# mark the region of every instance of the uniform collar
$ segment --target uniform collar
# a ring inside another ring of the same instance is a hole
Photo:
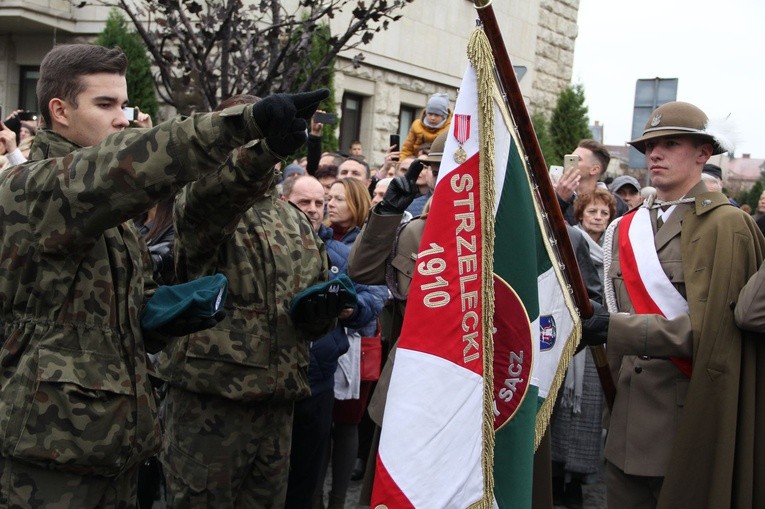
[[[37,133],[30,148],[29,161],[35,161],[58,157],[62,157],[81,147],[53,131],[45,129],[40,129]]]

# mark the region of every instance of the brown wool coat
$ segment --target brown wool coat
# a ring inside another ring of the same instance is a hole
[[[752,219],[728,203],[721,193],[702,193],[694,187],[695,202],[684,218],[680,230],[682,263],[692,334],[693,373],[685,396],[683,409],[677,423],[659,503],[659,508],[681,508],[765,507],[765,417],[765,338],[741,331],[734,323],[733,310],[741,289],[762,263],[765,247],[765,240]],[[609,329],[609,335],[640,334],[635,315],[617,318]],[[654,343],[651,332],[654,322],[648,318],[641,324],[648,332],[647,345]],[[672,335],[670,331],[661,331],[656,334]],[[647,407],[644,412],[656,411]]]
[[[372,212],[367,223],[354,244],[349,257],[348,273],[354,281],[370,284],[386,284],[385,272],[388,266],[386,261],[391,253],[391,249],[402,215],[382,216]],[[404,226],[399,234],[395,257],[391,261],[397,292],[405,298],[408,294],[409,285],[414,271],[414,265],[425,223],[425,217],[421,216],[412,220]],[[384,331],[389,330],[388,338],[392,343],[387,360],[384,364],[382,372],[368,406],[369,415],[378,426],[382,425],[383,414],[402,320],[406,305],[406,301],[397,301],[393,304],[391,320],[381,321],[381,325]]]
[[[754,222],[748,215],[724,202],[704,209],[701,204],[706,194],[697,198],[695,211],[685,219],[681,237],[685,256],[683,260],[694,340],[693,350],[694,370],[686,400],[684,416],[678,427],[678,437],[672,452],[670,469],[666,476],[659,503],[659,507],[733,507],[746,508],[765,507],[765,362],[765,337],[742,332],[734,323],[733,310],[741,289],[762,263],[765,250],[765,240]]]

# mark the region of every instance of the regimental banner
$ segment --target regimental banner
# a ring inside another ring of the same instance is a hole
[[[491,51],[482,30],[474,31],[468,51],[471,64],[465,74],[455,106],[455,126],[449,134],[415,267],[385,407],[371,508],[454,508],[530,507],[534,449],[546,427],[558,387],[576,343],[577,314],[564,283],[556,253],[543,216],[510,115],[497,88]]]
[[[387,398],[371,507],[467,507],[485,497],[483,466],[484,380],[484,352],[482,267],[483,245],[478,156],[475,152],[462,166],[446,169],[442,166],[423,235],[407,302],[407,309],[396,353],[394,368]]]

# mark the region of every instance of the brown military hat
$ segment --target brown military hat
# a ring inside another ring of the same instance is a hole
[[[706,114],[700,109],[692,104],[678,101],[664,104],[655,109],[650,116],[645,126],[641,137],[629,142],[633,147],[645,154],[645,143],[649,140],[668,136],[689,135],[701,138],[713,145],[713,154],[718,154],[732,149],[723,137],[719,137],[709,129],[709,120]]]
[[[432,144],[429,152],[427,156],[422,162],[432,162],[440,163],[442,160],[443,153],[448,132],[447,129],[435,138]]]

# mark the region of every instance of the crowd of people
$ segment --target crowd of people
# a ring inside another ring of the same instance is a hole
[[[81,43],[54,47],[42,62],[37,90],[40,119],[32,125],[15,110],[0,126],[0,151],[6,157],[0,179],[0,316],[3,332],[0,366],[0,507],[150,507],[159,499],[168,507],[343,508],[352,478],[364,480],[359,504],[368,506],[387,392],[414,268],[451,121],[448,95],[432,94],[402,147],[389,146],[380,168],[371,168],[358,141],[345,154],[321,151],[323,126],[313,116],[330,91],[226,98],[215,111],[155,123],[142,112],[132,122],[125,116],[127,59],[122,51]],[[697,106],[673,101],[657,108],[632,146],[645,154],[652,188],[627,175],[603,182],[610,155],[598,141],[583,139],[573,151],[579,161],[553,183],[595,314],[583,320],[582,347],[572,358],[556,400],[545,448],[540,449],[534,483],[545,490],[534,507],[583,507],[582,486],[605,474],[609,507],[762,507],[765,497],[759,482],[763,454],[763,347],[758,335],[765,331],[765,239],[758,227],[765,203],[753,218],[722,193],[722,170],[706,161],[729,148],[707,128],[707,117]],[[605,344],[615,388],[613,407],[606,409],[599,371],[587,348]],[[371,379],[361,367],[368,343],[383,348],[383,361]],[[149,325],[148,310],[160,315],[162,326]],[[305,144],[306,157],[292,160]]]

